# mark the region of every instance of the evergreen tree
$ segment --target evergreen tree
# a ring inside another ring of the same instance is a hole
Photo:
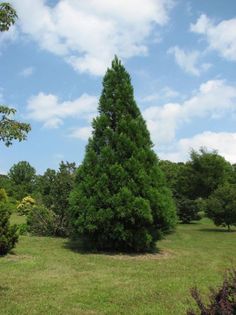
[[[130,76],[116,56],[110,69],[108,69],[103,82],[103,89],[99,104],[99,115],[93,122],[93,133],[87,146],[84,160],[77,173],[76,184],[70,199],[71,203],[72,224],[76,236],[80,237],[85,245],[101,250],[147,251],[154,248],[156,240],[174,228],[176,220],[175,206],[170,191],[166,186],[165,179],[160,169],[156,155],[152,149],[152,144],[148,130],[134,99]]]

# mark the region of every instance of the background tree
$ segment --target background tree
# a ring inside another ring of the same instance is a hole
[[[108,69],[103,82],[103,89],[99,104],[99,115],[93,122],[93,133],[87,146],[84,160],[77,173],[75,189],[71,196],[72,223],[75,235],[80,237],[84,242],[98,249],[111,250],[146,251],[154,248],[156,240],[160,238],[162,234],[167,232],[174,228],[176,220],[175,206],[170,191],[167,187],[165,179],[159,166],[156,155],[152,149],[152,144],[148,130],[134,99],[130,77],[119,60],[115,58],[112,63],[112,68]]]
[[[16,199],[20,200],[26,196],[32,194],[35,188],[35,184],[36,172],[35,168],[30,165],[27,161],[22,161],[15,164],[10,168],[8,175],[12,183],[14,192]]]
[[[4,142],[6,146],[11,145],[13,140],[21,141],[26,139],[28,133],[31,129],[30,125],[28,124],[17,121],[11,118],[17,111],[13,108],[9,108],[8,106],[0,105],[0,140]],[[8,3],[4,2],[5,3],[0,3],[0,32],[7,31],[9,30],[10,26],[14,24],[17,18],[17,14],[14,8]]]
[[[211,195],[208,200],[207,205],[207,216],[212,219],[215,224],[215,225],[220,226],[220,225],[229,227],[228,228],[228,230],[230,230],[230,226],[235,225],[236,227],[236,185],[234,184],[225,183],[224,185],[218,187]]]

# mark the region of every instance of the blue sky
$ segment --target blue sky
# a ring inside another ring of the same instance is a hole
[[[18,109],[17,119],[31,123],[32,129],[26,142],[16,143],[8,149],[1,143],[0,172],[6,173],[13,164],[26,159],[42,174],[48,167],[57,168],[60,161],[74,161],[78,164],[82,161],[86,144],[91,131],[90,124],[95,115],[102,84],[102,78],[114,55],[117,54],[123,61],[132,78],[136,100],[146,120],[154,144],[154,148],[160,158],[175,161],[185,161],[188,157],[191,148],[197,149],[201,146],[216,150],[228,160],[236,163],[236,132],[235,128],[236,112],[236,0],[191,0],[60,0],[14,0],[10,1],[17,10],[19,18],[16,25],[8,32],[0,33],[0,102]]]

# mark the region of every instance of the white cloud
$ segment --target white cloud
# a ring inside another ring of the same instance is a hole
[[[161,89],[160,89],[158,93],[156,92],[149,95],[141,98],[140,101],[143,102],[151,102],[160,100],[164,100],[166,101],[172,99],[173,99],[180,96],[180,93],[167,86]]]
[[[43,123],[45,128],[56,128],[63,124],[64,119],[69,118],[74,118],[86,120],[86,122],[89,121],[96,115],[98,102],[96,97],[84,94],[76,100],[60,102],[57,96],[52,94],[45,94],[41,92],[37,95],[30,98],[27,105],[27,117],[36,121]]]
[[[182,69],[187,73],[196,76],[198,76],[203,72],[207,71],[211,66],[211,64],[207,63],[200,63],[200,58],[201,60],[202,55],[200,52],[195,50],[191,51],[185,51],[177,46],[173,46],[175,47],[171,47],[168,51],[169,54],[173,54],[176,62],[179,66]]]
[[[2,48],[5,44],[15,41],[18,37],[18,32],[16,27],[14,26],[12,26],[9,30],[9,31],[4,32],[0,32],[0,47]]]
[[[38,43],[41,48],[63,57],[63,58],[77,70],[81,72],[88,72],[95,75],[102,75],[115,54],[124,59],[139,55],[145,55],[148,50],[146,41],[150,35],[155,25],[163,26],[167,23],[169,10],[173,5],[173,0],[122,0],[118,1],[102,0],[60,0],[52,7],[48,6],[45,0],[34,0],[33,11],[32,8],[32,0],[11,0],[19,15],[19,25],[22,32]]]
[[[92,131],[92,127],[91,126],[88,126],[84,127],[80,127],[72,130],[71,134],[70,132],[70,137],[75,138],[86,141],[91,135]]]
[[[227,59],[232,61],[236,61],[236,18],[228,20],[224,20],[217,24],[206,16],[204,13],[199,18],[195,24],[191,24],[190,29],[193,32],[204,35],[208,43],[210,49],[215,50],[223,57]]]
[[[193,96],[181,103],[168,103],[162,106],[150,106],[143,111],[144,118],[146,119],[154,144],[164,144],[166,145],[175,139],[176,132],[184,123],[188,123],[197,118],[219,119],[229,114],[231,115],[236,112],[236,108],[235,104],[236,100],[236,86],[230,85],[221,80],[211,80],[201,84],[199,90],[194,93]]]
[[[27,77],[31,76],[33,74],[34,70],[34,68],[32,67],[27,67],[23,69],[19,74],[24,77],[26,78]]]
[[[236,163],[236,133],[218,132],[219,133],[208,131],[204,132],[196,135],[191,138],[184,138],[179,140],[174,147],[172,147],[169,151],[160,153],[160,157],[163,159],[171,160],[176,162],[188,160],[191,149],[199,150],[201,147],[205,147],[210,150],[217,150],[220,155],[224,156],[226,160],[230,161],[232,163]]]

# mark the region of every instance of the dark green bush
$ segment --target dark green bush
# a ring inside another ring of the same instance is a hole
[[[192,221],[201,219],[198,213],[198,211],[199,209],[196,201],[195,200],[191,200],[184,197],[177,199],[178,216],[182,223],[189,223]]]
[[[12,249],[14,248],[18,240],[17,226],[16,225],[10,226],[10,221],[9,223],[11,213],[6,203],[4,203],[0,202],[0,256],[5,255]]]

